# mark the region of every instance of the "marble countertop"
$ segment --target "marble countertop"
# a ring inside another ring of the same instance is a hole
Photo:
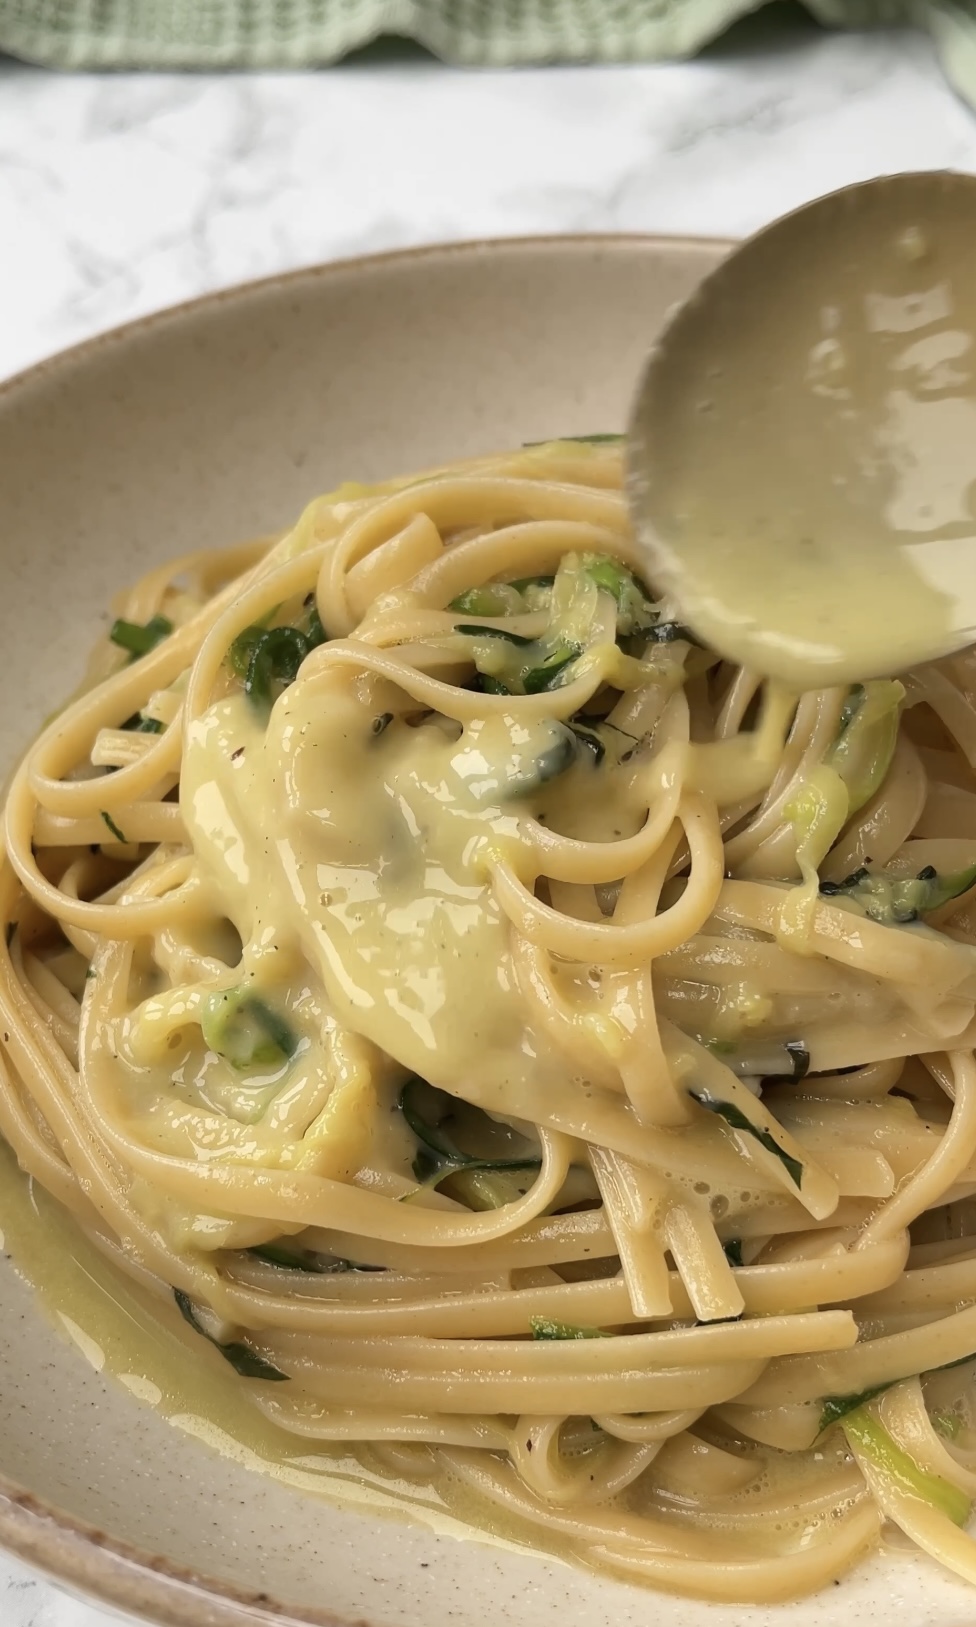
[[[888,170],[931,167],[976,168],[976,117],[956,100],[942,79],[927,42],[912,34],[826,35],[798,20],[753,22],[697,62],[663,66],[475,73],[446,69],[406,47],[381,47],[338,69],[312,75],[54,76],[0,60],[0,378],[96,331],[212,288],[329,258],[454,238],[589,230],[739,235],[820,192]],[[106,1627],[118,1617],[68,1597],[0,1554],[0,1621],[4,1627]]]

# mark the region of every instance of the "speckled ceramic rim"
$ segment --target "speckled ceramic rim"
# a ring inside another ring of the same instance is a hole
[[[0,1473],[0,1545],[28,1563],[93,1599],[168,1627],[343,1627],[382,1627],[381,1622],[286,1607],[267,1594],[241,1593],[228,1584],[174,1566],[165,1557],[131,1547],[45,1503]],[[671,250],[732,247],[718,239],[631,234],[579,235],[513,238],[444,244],[332,262],[220,290],[119,327],[44,360],[0,384],[0,397],[8,397],[38,382],[48,383],[66,364],[72,366],[150,330],[180,325],[185,316],[233,301],[245,302],[255,294],[276,287],[286,291],[304,282],[317,283],[349,270],[426,259],[432,262],[460,257],[483,257],[528,247],[591,250],[595,243]]]

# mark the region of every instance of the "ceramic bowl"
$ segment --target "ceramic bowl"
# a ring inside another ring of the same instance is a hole
[[[686,240],[571,238],[461,245],[338,264],[248,286],[161,314],[59,356],[0,388],[0,610],[7,682],[0,686],[0,758],[6,768],[49,709],[70,690],[115,587],[169,555],[271,530],[288,522],[311,496],[346,479],[370,479],[539,438],[623,427],[644,348],[670,307],[716,262],[726,245]],[[915,1627],[961,1627],[976,1615],[976,1597],[921,1559],[898,1554],[875,1558],[824,1597],[780,1610],[725,1609],[660,1597],[437,1519],[400,1520],[361,1500],[338,1505],[255,1471],[230,1436],[175,1424],[130,1391],[150,1394],[135,1372],[127,1388],[99,1373],[99,1352],[69,1334],[6,1257],[0,1263],[0,1543],[83,1593],[172,1627],[313,1623],[321,1627],[515,1627],[725,1627],[911,1621]]]

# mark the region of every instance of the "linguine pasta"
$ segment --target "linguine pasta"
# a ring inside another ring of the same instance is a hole
[[[305,1443],[352,1442],[397,1476],[460,1485],[488,1520],[518,1518],[589,1563],[662,1588],[714,1599],[768,1601],[811,1591],[847,1569],[891,1521],[949,1569],[976,1582],[976,1549],[964,1530],[976,1486],[976,1067],[976,658],[969,654],[893,679],[798,696],[719,661],[641,583],[614,437],[552,443],[316,500],[285,536],[181,559],[124,593],[78,697],[50,722],[15,774],[6,800],[0,952],[0,1131],[29,1171],[118,1266],[224,1353],[246,1400]]]

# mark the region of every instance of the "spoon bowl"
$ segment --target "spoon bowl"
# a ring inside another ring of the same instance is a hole
[[[976,641],[976,176],[940,172],[892,175],[828,195],[771,224],[732,253],[676,311],[650,355],[633,412],[627,449],[630,501],[653,583],[675,600],[682,619],[725,657],[803,688],[880,676],[950,653]]]

